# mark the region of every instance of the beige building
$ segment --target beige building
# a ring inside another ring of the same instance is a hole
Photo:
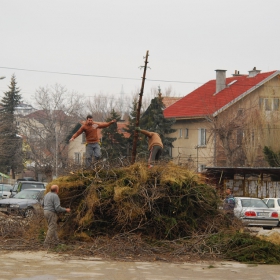
[[[200,172],[207,166],[264,166],[266,163],[262,151],[265,145],[280,150],[280,144],[276,140],[280,135],[279,117],[280,83],[280,71],[274,71],[263,73],[255,68],[246,75],[241,74],[237,71],[230,77],[226,79],[226,70],[216,70],[216,79],[209,81],[164,110],[164,116],[167,118],[175,118],[176,122],[173,127],[177,131],[169,136],[175,137],[177,141],[173,142],[172,155],[175,162],[191,165]]]

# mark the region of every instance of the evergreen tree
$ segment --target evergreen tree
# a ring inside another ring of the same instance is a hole
[[[16,125],[15,114],[15,108],[20,104],[21,98],[20,91],[17,85],[15,74],[11,78],[11,82],[9,86],[9,90],[6,92],[4,92],[4,96],[1,101],[0,120],[1,145],[0,154],[0,170],[5,173],[12,171],[13,178],[15,178],[15,171],[21,171],[23,166],[22,163],[22,139],[18,134],[18,130]]]
[[[170,153],[170,148],[173,147],[172,143],[177,139],[175,138],[168,137],[168,134],[175,132],[176,130],[171,128],[174,123],[175,123],[175,119],[168,119],[164,118],[163,112],[165,108],[160,92],[158,96],[151,100],[151,104],[142,116],[140,120],[140,125],[141,129],[147,130],[151,132],[157,132],[160,136],[164,145],[163,154],[164,157],[169,157]],[[141,143],[142,149],[147,149],[148,148],[146,139],[143,136]]]
[[[117,127],[117,123],[121,118],[121,116],[113,109],[110,114],[110,117],[105,121],[108,122],[112,120],[112,119],[116,119],[117,122],[110,125],[109,127],[102,129],[102,145],[103,153],[102,151],[103,157],[105,157],[111,159],[115,159],[119,157],[122,157],[127,156],[127,141],[123,134],[124,133],[119,133]]]
[[[263,150],[265,157],[266,160],[271,167],[279,167],[280,165],[280,152],[277,152],[279,153],[273,151],[270,147],[265,146]]]

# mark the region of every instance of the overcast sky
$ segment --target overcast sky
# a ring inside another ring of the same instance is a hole
[[[14,72],[24,100],[31,102],[35,92],[40,87],[52,86],[58,83],[70,90],[88,96],[100,93],[114,95],[119,99],[122,86],[127,96],[140,89],[143,70],[138,67],[144,65],[144,56],[149,49],[149,66],[144,94],[149,94],[152,88],[160,86],[163,90],[171,86],[176,96],[184,96],[208,80],[215,79],[215,69],[227,69],[227,76],[231,76],[236,69],[245,74],[254,67],[264,72],[280,69],[280,0],[172,0],[119,0],[115,1],[95,0],[0,0],[0,76],[6,76],[5,80],[0,80],[0,98],[8,88],[11,76]],[[69,73],[78,75],[55,74],[47,72]],[[19,69],[43,71],[24,71]]]

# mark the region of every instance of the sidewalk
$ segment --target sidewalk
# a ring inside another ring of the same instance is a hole
[[[240,264],[236,262],[216,262],[182,263],[144,262],[127,262],[105,261],[95,258],[81,258],[70,256],[66,254],[53,254],[46,251],[32,252],[22,252],[0,251],[1,267],[0,280],[8,279],[19,280],[56,280],[77,279],[118,280],[175,280],[200,279],[217,280],[221,279],[232,280],[240,280],[244,279],[249,280],[280,280],[280,265],[252,265]]]

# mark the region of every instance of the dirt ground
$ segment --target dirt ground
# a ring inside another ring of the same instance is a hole
[[[139,235],[118,235],[111,238],[105,236],[94,239],[94,242],[79,242],[63,244],[53,248],[44,248],[37,234],[36,238],[32,238],[34,232],[30,232],[30,225],[26,227],[26,221],[21,218],[8,218],[0,215],[0,253],[1,265],[0,280],[25,280],[29,279],[42,280],[91,279],[151,280],[162,279],[170,280],[177,279],[210,279],[217,280],[222,279],[271,280],[280,279],[280,265],[259,265],[253,264],[249,265],[231,261],[219,260],[217,255],[207,255],[203,257],[198,254],[189,253],[180,246],[172,242],[157,244],[144,243]],[[255,228],[255,234],[260,230]]]
[[[273,266],[265,265],[248,265],[235,262],[221,262],[213,261],[197,262],[169,263],[156,261],[150,262],[135,262],[131,261],[125,262],[109,261],[93,257],[74,257],[67,254],[55,254],[48,251],[0,251],[1,267],[0,280],[25,280],[29,279],[40,280],[93,279],[111,280],[115,279],[122,280],[175,280],[205,279],[214,280],[225,279],[268,280],[276,280],[280,279],[280,265]]]

